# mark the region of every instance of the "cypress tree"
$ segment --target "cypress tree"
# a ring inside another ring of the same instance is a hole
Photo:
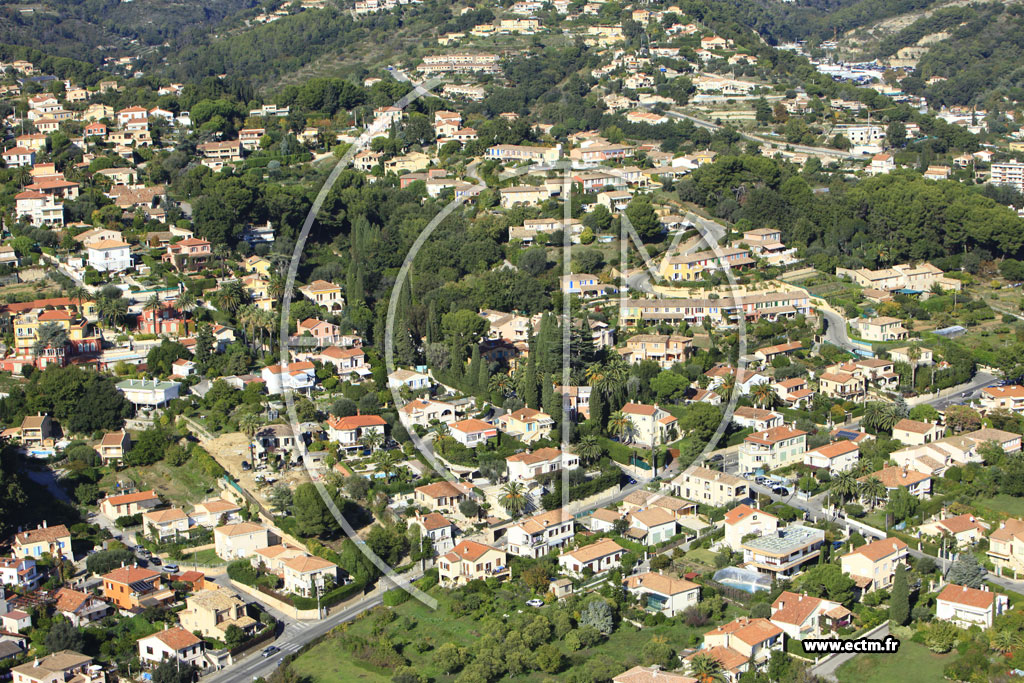
[[[528,407],[536,409],[540,407],[539,403],[537,367],[536,365],[535,354],[531,353],[528,359],[524,382],[524,390],[522,398]]]
[[[599,431],[603,431],[606,423],[608,414],[607,409],[603,393],[596,388],[592,390],[589,403],[589,420],[597,427]]]
[[[890,594],[889,617],[891,623],[899,625],[903,625],[907,623],[910,615],[909,596],[909,589],[904,566],[900,565],[896,568],[892,589]]]

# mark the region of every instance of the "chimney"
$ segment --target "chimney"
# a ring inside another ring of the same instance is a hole
[[[47,528],[47,520],[44,519],[42,524],[42,528]]]

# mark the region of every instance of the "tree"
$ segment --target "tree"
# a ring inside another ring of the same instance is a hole
[[[197,678],[197,671],[194,666],[186,664],[181,664],[176,658],[170,658],[163,661],[152,673],[152,679],[153,683],[192,683]]]
[[[890,432],[898,421],[898,415],[895,404],[875,401],[866,403],[864,416],[862,422],[866,428],[876,432],[881,431]]]
[[[291,507],[293,500],[293,495],[290,486],[284,482],[278,482],[271,490],[268,495],[268,500],[274,510],[280,513]]]
[[[889,493],[887,506],[887,510],[892,513],[896,523],[906,520],[916,514],[919,505],[919,501],[917,497],[910,493],[904,488],[900,487]]]
[[[47,649],[52,653],[58,652],[63,650],[82,651],[84,644],[84,639],[78,629],[70,622],[65,619],[55,622],[43,641]]]
[[[255,435],[260,431],[261,422],[257,415],[253,413],[246,413],[238,420],[239,431],[243,433],[247,438],[250,444],[250,449],[252,449],[254,442]]]
[[[465,517],[469,519],[475,519],[479,514],[480,506],[475,500],[467,498],[459,502],[459,507],[460,513]]]
[[[593,434],[586,434],[581,438],[576,447],[577,454],[580,458],[583,465],[588,465],[597,461],[603,453],[603,449],[597,436]]]
[[[774,390],[768,382],[764,382],[754,385],[751,391],[751,397],[756,406],[766,409],[772,408],[777,398]]]
[[[689,669],[690,674],[701,683],[719,683],[726,680],[722,667],[718,660],[705,653],[699,652],[690,660]]]
[[[630,443],[636,434],[636,429],[634,423],[626,414],[621,411],[616,411],[609,417],[608,426],[609,431],[617,435],[623,443]]]
[[[875,476],[871,476],[860,483],[860,495],[863,500],[867,500],[872,511],[878,501],[884,498],[886,494],[886,489],[883,483]]]
[[[326,532],[332,523],[331,514],[313,483],[307,482],[296,487],[293,497],[293,512],[300,533],[307,536],[318,536]]]
[[[813,566],[795,581],[802,590],[815,597],[825,597],[836,602],[845,603],[852,599],[855,582],[846,575],[838,565],[831,564]]]
[[[591,229],[594,233],[606,232],[611,228],[613,217],[609,210],[603,204],[596,204],[593,209],[584,216],[582,222],[585,227]]]
[[[54,322],[45,322],[38,327],[37,334],[37,338],[33,346],[33,353],[37,356],[41,355],[44,350],[48,348],[56,350],[58,349],[63,350],[68,340],[68,334],[64,327],[58,323]]]
[[[909,589],[905,569],[901,563],[896,568],[893,585],[890,592],[889,616],[890,622],[901,626],[906,624],[910,616]]]
[[[555,674],[563,667],[563,656],[558,648],[552,644],[544,644],[537,648],[535,652],[535,661],[538,669],[546,673]]]
[[[906,143],[907,136],[905,123],[895,120],[888,124],[886,134],[886,138],[889,145],[894,148],[902,148]]]
[[[945,621],[935,621],[928,627],[925,640],[927,647],[934,652],[942,654],[951,651],[956,645],[960,636],[960,631],[956,626],[949,622]]]
[[[663,229],[658,216],[654,209],[650,199],[647,195],[636,195],[626,207],[625,214],[629,222],[643,241],[651,241],[660,235]]]
[[[529,502],[524,484],[520,482],[506,482],[501,489],[502,494],[499,500],[501,504],[512,517],[518,517],[527,507]]]
[[[444,674],[451,674],[457,672],[466,664],[469,659],[468,651],[464,648],[459,647],[452,643],[446,642],[439,646],[434,656],[434,662],[441,670]]]
[[[958,433],[977,430],[981,427],[981,418],[977,411],[963,405],[956,404],[947,407],[945,415],[945,422],[954,432]]]
[[[475,312],[467,309],[443,314],[441,326],[444,335],[457,355],[457,359],[460,364],[465,357],[465,352],[469,345],[475,343],[487,330],[489,323]]]
[[[672,670],[676,665],[677,660],[675,650],[668,644],[663,636],[655,636],[644,645],[641,651],[642,663],[647,666],[656,665],[661,667],[666,670]]]
[[[234,624],[229,625],[225,631],[225,643],[230,650],[242,644],[247,638],[246,634],[241,628]]]
[[[978,560],[972,552],[966,551],[960,553],[950,566],[946,574],[946,580],[951,583],[977,589],[981,588],[987,578],[987,570],[979,564]]]
[[[193,359],[200,374],[204,373],[208,366],[212,358],[213,348],[215,339],[210,325],[205,323],[199,325],[197,330],[195,350]]]
[[[614,618],[611,606],[602,597],[595,597],[585,604],[580,616],[579,623],[582,626],[591,626],[604,635],[608,635],[614,630]]]
[[[548,571],[543,565],[538,563],[527,567],[520,575],[521,581],[534,592],[542,594],[547,591],[550,583],[550,579]]]
[[[852,472],[848,471],[843,471],[834,476],[830,485],[830,492],[839,498],[839,502],[844,502],[856,496],[858,489],[858,483],[856,478]]]
[[[518,267],[524,272],[532,277],[536,277],[542,273],[547,269],[547,258],[546,249],[540,246],[536,246],[523,251],[520,255],[518,261]]]

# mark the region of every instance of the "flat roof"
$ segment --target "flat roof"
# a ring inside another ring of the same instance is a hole
[[[794,525],[778,530],[775,534],[761,536],[743,543],[744,547],[775,555],[785,555],[810,544],[824,539],[825,532],[821,530],[798,525]]]

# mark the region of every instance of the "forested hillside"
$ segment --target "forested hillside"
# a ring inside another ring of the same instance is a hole
[[[135,54],[166,43],[173,48],[186,45],[202,38],[204,34],[241,10],[257,6],[255,0],[211,0],[207,2],[192,0],[134,0],[130,2],[114,0],[45,0],[31,5],[32,11],[22,11],[26,7],[13,3],[0,5],[0,39],[3,43],[42,49],[51,54],[99,63],[108,55],[120,55],[127,47]]]

